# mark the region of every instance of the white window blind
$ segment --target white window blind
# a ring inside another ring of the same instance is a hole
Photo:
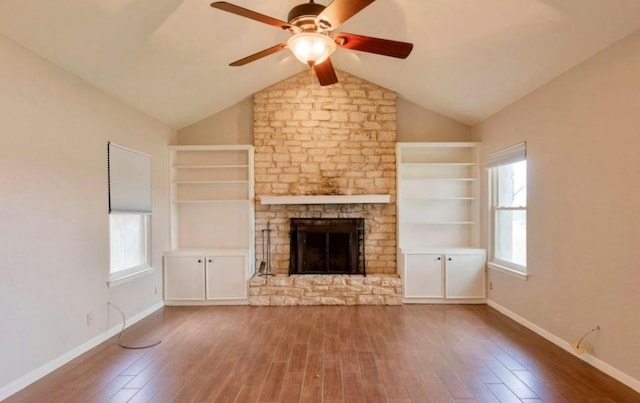
[[[152,210],[151,199],[151,156],[113,143],[108,142],[108,173],[109,213],[122,213],[151,214]]]
[[[513,163],[527,159],[526,158],[526,142],[523,142],[498,151],[493,153],[489,153],[487,163],[487,168],[492,168]]]

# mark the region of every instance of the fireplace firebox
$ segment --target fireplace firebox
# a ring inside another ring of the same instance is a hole
[[[366,275],[366,269],[364,247],[364,218],[290,218],[290,261],[289,274],[359,274]]]

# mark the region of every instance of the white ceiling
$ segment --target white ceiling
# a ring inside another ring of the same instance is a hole
[[[289,34],[266,25],[211,8],[208,0],[0,0],[0,33],[138,109],[178,129],[222,110],[260,90],[305,69],[287,50],[242,67],[229,67],[227,63],[286,40]],[[340,31],[411,42],[416,46],[407,60],[400,60],[338,48],[332,59],[335,67],[396,91],[405,99],[468,124],[473,124],[484,119],[594,54],[640,28],[640,0],[378,0],[340,27]],[[284,20],[289,9],[304,0],[230,0],[235,4]]]

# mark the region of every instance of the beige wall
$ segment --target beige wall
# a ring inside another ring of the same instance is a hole
[[[253,144],[253,104],[251,98],[249,98],[225,110],[179,130],[178,135],[178,144],[187,145]],[[398,120],[397,125],[397,141],[402,142],[416,142],[435,141],[454,142],[471,140],[471,127],[462,123],[419,106],[401,98],[397,98],[396,103]]]
[[[398,116],[397,129],[399,142],[465,142],[471,140],[471,127],[452,119],[412,103],[398,96],[397,103],[397,112]]]
[[[66,73],[5,38],[0,36],[0,169],[0,316],[2,323],[0,334],[0,395],[7,392],[17,379],[103,333],[108,327],[118,325],[117,312],[112,311],[111,324],[107,324],[107,300],[120,306],[129,318],[161,302],[161,295],[155,295],[155,287],[161,290],[162,253],[168,245],[168,174],[166,145],[175,137],[173,130],[115,100],[77,78]],[[108,140],[151,154],[153,174],[152,262],[156,272],[109,290],[106,285],[109,273],[109,239],[107,201],[106,150]],[[85,315],[93,312],[94,322],[88,327]]]
[[[528,264],[529,280],[525,281],[497,272],[490,272],[489,279],[493,284],[490,299],[566,341],[575,340],[597,323],[602,329],[599,334],[589,337],[586,344],[595,357],[640,381],[640,185],[640,31],[592,58],[475,127],[473,137],[483,142],[484,154],[524,140],[528,149]]]
[[[237,144],[253,144],[253,102],[251,97],[241,102],[178,131],[178,144],[183,145],[214,145]]]

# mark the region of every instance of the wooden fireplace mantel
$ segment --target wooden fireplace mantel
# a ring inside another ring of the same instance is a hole
[[[391,199],[391,196],[387,194],[369,194],[365,195],[322,195],[300,196],[260,196],[261,205],[292,204],[348,204],[371,203],[390,203]]]

